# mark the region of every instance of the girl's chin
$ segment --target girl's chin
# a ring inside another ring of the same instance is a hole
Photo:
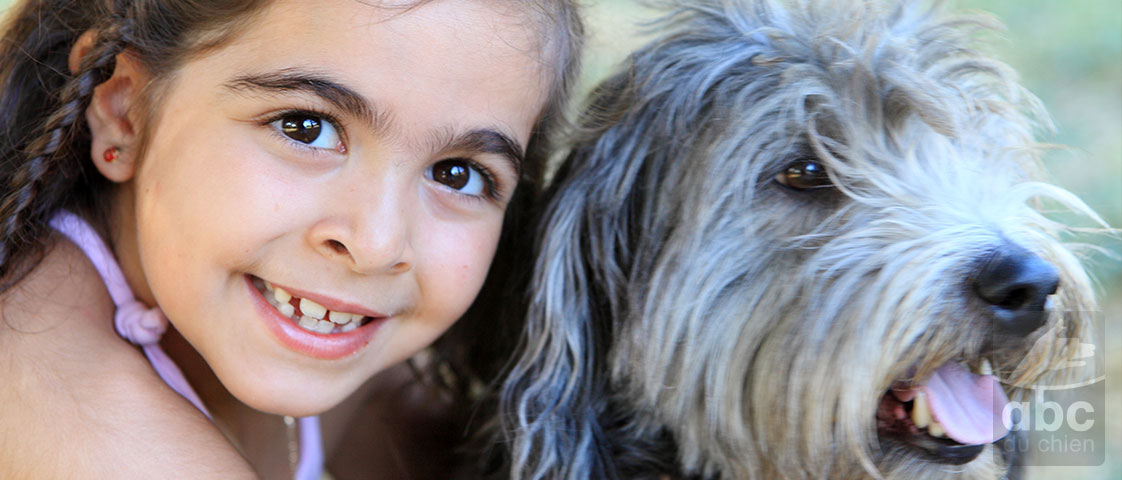
[[[292,390],[286,395],[274,393],[247,392],[243,395],[233,392],[235,397],[247,406],[262,412],[277,415],[300,417],[319,415],[337,406],[353,392],[317,392],[298,386],[294,388],[285,388],[281,390]]]
[[[234,366],[232,371],[224,372],[219,368],[214,369],[218,379],[229,393],[235,399],[249,407],[264,413],[301,417],[321,414],[337,406],[361,387],[366,376],[357,379],[358,372],[352,372],[344,378],[317,371],[302,370],[296,367],[261,369],[247,369]]]

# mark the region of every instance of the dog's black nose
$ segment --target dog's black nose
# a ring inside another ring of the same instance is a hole
[[[1047,296],[1056,292],[1059,282],[1059,272],[1054,266],[1021,247],[1007,242],[986,259],[978,272],[973,285],[978,296],[990,305],[994,314],[996,331],[1010,335],[1025,336],[1042,326],[1048,316],[1044,308]]]

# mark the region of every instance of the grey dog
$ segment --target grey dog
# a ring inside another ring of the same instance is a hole
[[[1001,478],[1008,466],[993,444],[1010,428],[1001,418],[1004,405],[1069,357],[1088,333],[1087,313],[1096,308],[1090,281],[1072,247],[1059,239],[1069,228],[1043,216],[1041,205],[1058,205],[1100,221],[1076,196],[1040,180],[1038,132],[1051,126],[1037,100],[1017,84],[1010,68],[973,48],[978,31],[995,26],[989,18],[954,16],[927,2],[694,0],[672,7],[658,28],[666,33],[631,55],[621,70],[595,90],[570,154],[555,174],[540,232],[521,353],[503,390],[502,406],[513,478],[707,478],[740,479],[811,478]]]

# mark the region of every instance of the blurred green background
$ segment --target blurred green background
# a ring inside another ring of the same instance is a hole
[[[993,45],[993,52],[1019,70],[1023,83],[1047,105],[1058,128],[1056,136],[1045,140],[1071,147],[1049,153],[1045,164],[1056,182],[1079,195],[1113,227],[1122,227],[1122,0],[953,0],[949,3],[960,9],[975,9],[991,12],[1004,21],[1008,28]],[[1122,260],[1102,255],[1091,258],[1093,274],[1098,281],[1107,325],[1107,460],[1104,466],[1033,468],[1029,478],[1122,479],[1122,298]],[[633,0],[586,0],[590,38],[582,84],[585,90],[605,75],[631,49],[643,43],[635,34],[635,22],[650,18],[650,13],[636,6]],[[1116,256],[1122,251],[1118,237],[1098,236],[1079,240],[1097,243]],[[6,9],[12,0],[0,0],[0,8]]]

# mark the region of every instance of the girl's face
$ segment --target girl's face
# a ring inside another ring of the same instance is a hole
[[[243,33],[218,50],[187,62],[164,90],[143,158],[120,197],[116,245],[137,297],[157,303],[233,394],[255,409],[305,416],[334,406],[375,373],[428,345],[465,311],[478,292],[494,254],[506,206],[518,179],[520,157],[547,94],[537,35],[523,14],[485,2],[435,1],[408,11],[374,7],[352,0],[311,2],[279,1],[255,17]],[[272,285],[283,289],[296,299],[279,303]]]

